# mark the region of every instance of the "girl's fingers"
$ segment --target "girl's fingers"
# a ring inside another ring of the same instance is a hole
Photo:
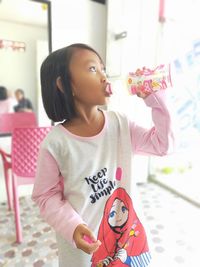
[[[99,247],[101,244],[101,242],[95,238],[91,230],[85,225],[82,224],[78,226],[75,231],[74,236],[73,235],[77,248],[78,248],[89,254],[91,254],[95,252]]]
[[[93,253],[98,250],[98,249],[101,244],[101,242],[95,238],[92,232],[86,227],[85,230],[83,238],[83,244],[84,248],[89,254]]]
[[[90,243],[98,241],[97,240],[94,236],[91,230],[86,227],[85,228],[83,234],[84,240],[88,241]]]
[[[82,240],[81,242],[80,240],[80,244],[79,248],[83,250],[85,252],[89,254],[91,254],[98,250],[98,249],[101,244],[101,243],[98,239],[96,242],[90,243],[89,243],[83,239]]]

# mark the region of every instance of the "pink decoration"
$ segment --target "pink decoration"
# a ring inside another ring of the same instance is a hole
[[[17,51],[24,52],[26,48],[26,46],[24,42],[18,41],[14,41],[10,40],[0,39],[0,49],[6,49],[6,50],[8,49],[13,51]]]
[[[122,170],[119,166],[116,171],[116,175],[114,176],[116,176],[116,180],[120,181],[122,178]]]
[[[163,23],[164,21],[165,23],[165,0],[160,0],[159,7],[159,22]]]

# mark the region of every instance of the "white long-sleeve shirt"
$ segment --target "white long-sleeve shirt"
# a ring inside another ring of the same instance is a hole
[[[38,161],[37,173],[32,198],[37,203],[40,208],[41,214],[44,218],[56,231],[59,250],[59,255],[60,267],[68,266],[66,267],[91,266],[91,256],[77,249],[73,242],[73,233],[77,226],[82,223],[86,223],[97,236],[103,219],[105,206],[114,191],[120,188],[124,189],[134,202],[133,185],[133,173],[131,161],[134,154],[141,154],[165,156],[173,146],[173,136],[171,128],[171,124],[170,115],[165,103],[164,91],[159,91],[150,95],[144,100],[147,106],[152,107],[152,118],[154,125],[151,129],[145,129],[128,120],[126,116],[113,111],[104,111],[105,121],[104,126],[100,133],[91,137],[83,137],[72,134],[60,124],[55,126],[47,136],[41,146]],[[116,179],[116,170],[122,171],[122,177]]]

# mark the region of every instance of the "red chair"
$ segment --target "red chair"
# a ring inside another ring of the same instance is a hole
[[[49,131],[50,131],[51,127],[31,127],[29,128],[18,128],[14,129],[12,136],[12,145],[11,149],[12,159],[12,164],[11,168],[12,174],[13,199],[15,220],[16,232],[16,241],[20,244],[22,241],[22,230],[20,218],[19,202],[18,191],[18,186],[22,185],[33,184],[34,182],[36,171],[36,167],[39,148],[41,142]]]
[[[19,127],[29,127],[36,126],[38,125],[36,116],[34,112],[19,112],[15,113],[4,113],[0,114],[0,134],[12,134],[14,128]]]

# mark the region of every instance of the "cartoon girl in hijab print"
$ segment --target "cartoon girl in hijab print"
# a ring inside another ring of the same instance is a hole
[[[131,199],[127,193],[124,188],[117,188],[110,197],[107,201],[105,206],[104,213],[99,229],[98,238],[102,243],[98,250],[94,253],[91,260],[92,262],[92,267],[101,267],[110,266],[121,267],[125,266],[136,267],[144,267],[148,266],[151,257],[149,251],[145,231],[134,210]]]

